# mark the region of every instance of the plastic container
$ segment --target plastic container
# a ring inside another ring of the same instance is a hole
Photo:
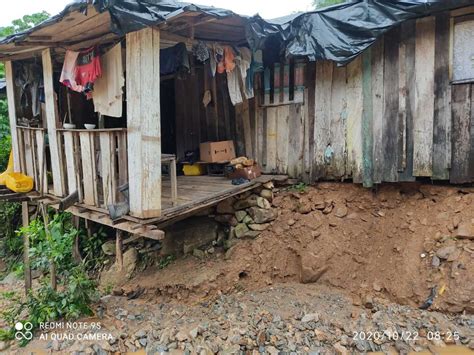
[[[7,188],[15,192],[22,193],[30,192],[33,188],[34,184],[33,178],[30,177],[21,173],[16,172],[12,172],[7,174],[5,179]]]
[[[197,176],[204,175],[205,173],[205,166],[202,164],[184,164],[183,167],[183,172],[185,176]]]

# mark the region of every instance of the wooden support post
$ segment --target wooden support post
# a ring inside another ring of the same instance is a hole
[[[10,61],[6,61],[5,65],[6,87],[7,91],[8,111],[11,136],[11,141],[13,153],[14,171],[20,171],[20,160],[18,138],[17,130],[16,107],[14,89],[14,82],[13,63]]]
[[[159,217],[161,213],[161,139],[160,116],[160,68],[159,64],[160,58],[160,31],[155,28],[147,28],[126,34],[127,73],[126,77],[127,103],[128,149],[130,215],[141,218]]]
[[[176,206],[178,202],[177,178],[176,158],[173,158],[170,163],[170,172],[171,188],[171,192],[172,206]]]
[[[75,239],[72,252],[73,258],[76,262],[77,263],[81,263],[82,259],[80,252],[79,243],[79,234],[77,234],[75,238]],[[73,215],[72,218],[73,224],[76,229],[79,230],[80,226],[80,217]]]
[[[25,292],[27,295],[32,286],[32,281],[30,264],[29,257],[29,236],[26,232],[23,236],[24,240],[24,264],[25,286]],[[22,204],[22,223],[23,227],[27,227],[29,224],[29,219],[28,204],[25,200]]]
[[[122,231],[117,229],[116,232],[116,262],[119,268],[119,270],[122,270],[123,268],[123,263],[122,244]]]
[[[51,236],[49,228],[49,218],[47,210],[47,206],[45,206],[45,204],[40,202],[39,207],[41,211],[45,230],[46,237],[47,241]],[[53,259],[49,259],[50,265],[50,278],[51,288],[54,290],[58,289],[57,288],[57,283],[56,268],[55,263]]]
[[[54,195],[61,197],[65,194],[64,193],[63,175],[62,171],[60,155],[59,140],[57,134],[57,116],[56,101],[53,84],[53,68],[50,49],[45,49],[42,53],[43,74],[45,95],[46,118],[48,129],[48,136],[51,159],[51,164],[53,179]]]

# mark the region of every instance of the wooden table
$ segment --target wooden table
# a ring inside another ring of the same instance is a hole
[[[161,163],[169,165],[169,173],[171,185],[171,194],[172,206],[176,206],[178,202],[177,181],[176,155],[172,154],[162,154],[161,157]]]

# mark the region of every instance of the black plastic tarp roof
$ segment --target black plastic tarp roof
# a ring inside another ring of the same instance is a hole
[[[265,44],[270,38],[272,45],[280,45],[279,51],[287,56],[303,56],[312,61],[326,59],[342,64],[347,63],[375,42],[379,36],[406,20],[417,18],[441,11],[462,7],[474,4],[474,0],[349,0],[344,3],[316,11],[293,15],[273,20],[265,20],[257,15],[250,18],[241,16],[247,23],[246,34],[250,47],[254,49],[265,48]],[[111,32],[121,35],[148,26],[162,23],[185,11],[197,11],[217,17],[239,16],[229,10],[172,1],[148,0],[94,0],[93,3],[100,12],[109,11],[112,22]],[[79,0],[67,6],[61,13],[36,26],[41,28],[59,21],[71,11],[86,11],[87,5],[85,0]],[[13,42],[20,41],[37,28],[8,37],[0,41],[0,45]]]
[[[252,47],[262,47],[269,37],[277,37],[282,44],[281,50],[288,56],[305,56],[311,61],[324,59],[334,61],[340,64],[344,64],[350,61],[374,43],[378,37],[392,28],[407,20],[426,16],[441,11],[449,10],[474,4],[474,0],[405,0],[401,1],[387,0],[349,0],[342,4],[332,6],[317,11],[304,13],[295,17],[291,16],[287,22],[281,19],[271,20],[265,20],[258,16],[254,16],[250,21],[247,30],[247,39]]]

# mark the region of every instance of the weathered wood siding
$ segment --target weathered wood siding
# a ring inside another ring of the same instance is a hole
[[[307,63],[305,73],[306,87],[304,103],[269,106],[259,106],[250,120],[256,124],[250,127],[250,137],[255,137],[248,149],[246,142],[242,143],[250,157],[255,150],[255,157],[262,167],[264,172],[284,174],[307,181],[330,179],[349,179],[367,186],[383,182],[413,181],[418,177],[427,177],[433,180],[449,180],[453,183],[474,182],[474,109],[474,90],[471,83],[455,84],[450,82],[450,54],[452,50],[452,18],[448,12],[435,16],[406,22],[388,33],[370,48],[346,66],[340,67],[329,61]]]

